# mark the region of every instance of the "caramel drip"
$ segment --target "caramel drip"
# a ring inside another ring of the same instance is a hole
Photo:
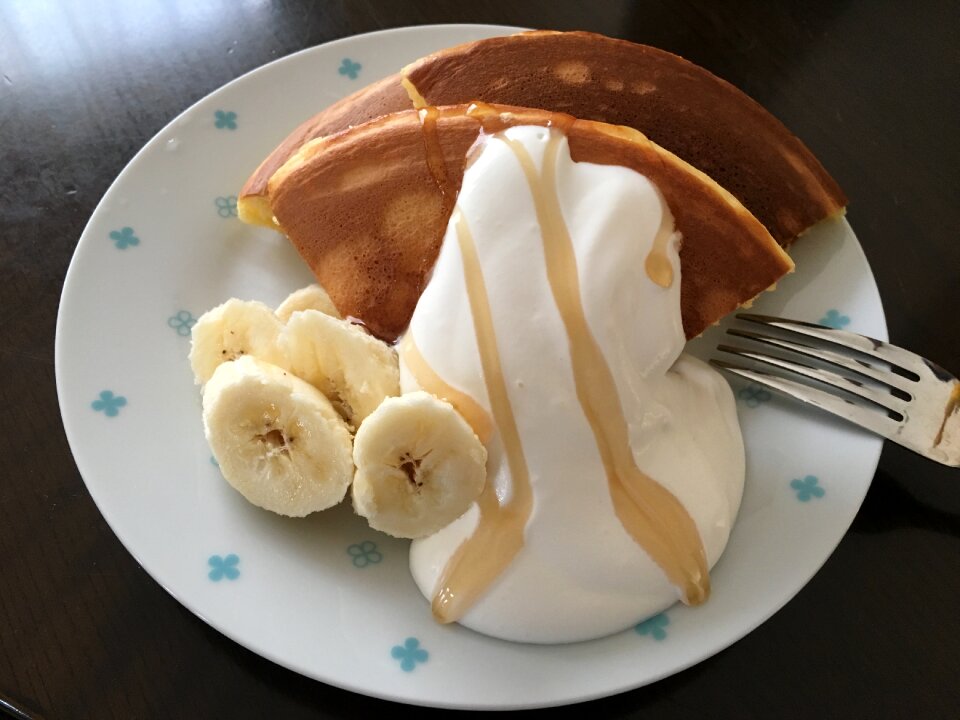
[[[947,423],[951,415],[960,410],[960,382],[955,381],[954,387],[946,404],[944,412],[943,420],[933,443],[933,447],[937,447],[941,444]]]
[[[488,443],[493,431],[493,422],[489,413],[468,394],[454,388],[444,381],[426,361],[420,352],[410,331],[408,331],[399,345],[399,352],[408,370],[422,389],[450,403],[468,423],[484,445]]]
[[[656,284],[664,288],[668,288],[672,285],[674,276],[673,268],[670,262],[668,252],[669,242],[673,236],[673,229],[670,216],[664,200],[661,195],[660,199],[663,210],[660,223],[651,248],[645,260],[645,270],[649,279]]]
[[[501,131],[510,126],[501,115],[501,112],[491,105],[479,101],[475,101],[470,104],[465,112],[466,115],[476,120],[480,123],[483,133],[488,134],[493,134]]]
[[[421,125],[424,143],[426,160],[428,169],[443,197],[445,207],[450,195],[448,188],[449,181],[442,148],[440,144],[437,123],[440,112],[432,105],[419,110],[418,115]]]
[[[464,216],[458,211],[454,221],[463,262],[464,279],[475,329],[482,369],[494,421],[499,432],[509,467],[512,484],[510,499],[500,505],[490,476],[478,501],[479,521],[472,534],[457,549],[444,568],[432,604],[433,615],[439,622],[448,623],[460,619],[505,569],[523,546],[525,528],[532,509],[532,494],[525,457],[502,371],[489,301],[475,244]]]
[[[476,119],[480,124],[484,134],[493,134],[500,132],[516,125],[510,111],[506,109],[501,110],[495,106],[479,101],[472,101],[465,112],[467,116]],[[546,126],[555,128],[566,134],[576,121],[575,117],[564,113],[550,112]]]
[[[576,118],[574,116],[563,113],[557,113],[555,112],[550,114],[550,118],[547,124],[548,127],[554,128],[561,132],[562,134],[567,135],[572,125],[576,122]]]
[[[663,570],[671,582],[679,589],[686,604],[696,605],[705,601],[710,594],[709,576],[703,544],[693,520],[673,494],[638,468],[630,446],[628,428],[613,375],[588,325],[582,304],[574,247],[562,215],[556,188],[556,165],[561,134],[552,132],[545,153],[542,173],[538,173],[530,155],[521,143],[502,138],[514,152],[524,171],[531,191],[541,232],[549,284],[567,333],[577,395],[585,416],[592,429],[604,467],[615,512],[623,527]]]

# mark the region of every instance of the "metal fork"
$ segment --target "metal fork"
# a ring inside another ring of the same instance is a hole
[[[728,334],[814,362],[815,364],[779,357],[764,351],[719,344],[716,350],[777,368],[781,375],[715,358],[709,361],[717,367],[836,415],[933,460],[949,466],[960,467],[960,381],[935,363],[902,348],[858,334],[811,323],[753,314],[736,314],[737,318],[755,325],[757,330],[727,329]],[[841,374],[822,365],[846,371]],[[780,375],[799,377],[802,381]]]

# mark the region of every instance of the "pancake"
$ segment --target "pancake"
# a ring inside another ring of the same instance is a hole
[[[335,103],[304,122],[292,131],[277,148],[273,150],[248,179],[238,195],[238,212],[240,219],[247,223],[274,227],[273,215],[267,195],[267,184],[274,172],[305,143],[315,138],[333,134],[354,125],[358,125],[391,112],[409,108],[412,104],[401,84],[400,74],[394,74],[359,90]]]
[[[573,160],[629,167],[648,177],[661,191],[684,238],[681,251],[681,310],[685,334],[691,338],[774,283],[794,265],[760,222],[733,196],[700,171],[660,147],[635,130],[537,109],[503,106],[463,105],[397,112],[305,144],[273,176],[268,184],[272,210],[279,224],[326,290],[342,315],[360,320],[377,336],[392,341],[405,330],[437,256],[462,179],[468,151],[482,131],[490,133],[516,125],[552,125],[566,131]]]
[[[701,170],[736,196],[784,247],[819,220],[841,213],[847,202],[843,192],[805,145],[771,114],[738,89],[704,69],[667,51],[586,32],[535,31],[454,46],[419,60],[403,69],[403,81],[415,105],[453,105],[479,101],[537,108],[569,114],[579,118],[632,127]],[[265,195],[266,179],[305,142],[410,106],[397,76],[392,76],[333,105],[296,129],[259,167],[238,196],[240,214],[245,221],[271,226],[272,218]]]
[[[452,105],[476,100],[563,112],[579,118],[633,127],[711,177],[741,201],[764,224],[776,240],[785,246],[816,222],[841,212],[847,202],[842,190],[802,142],[763,107],[729,83],[681,57],[659,49],[586,32],[536,31],[464,44],[435,53],[411,64],[402,71],[412,99],[430,105]]]

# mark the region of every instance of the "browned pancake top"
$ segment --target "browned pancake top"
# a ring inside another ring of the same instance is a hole
[[[291,132],[277,148],[267,157],[247,180],[238,197],[242,199],[266,196],[268,181],[276,170],[305,143],[316,138],[336,133],[353,125],[358,125],[386,114],[410,107],[410,101],[400,82],[400,74],[395,74],[365,87],[333,104],[321,112],[305,121]]]
[[[407,80],[415,87],[412,93],[435,105],[459,104],[477,100],[564,112],[577,117],[633,127],[715,179],[753,212],[783,246],[821,219],[840,213],[847,201],[839,187],[800,140],[793,136],[778,120],[742,92],[702,68],[664,50],[585,32],[536,31],[464,44],[428,56],[403,69]],[[393,75],[344,98],[296,128],[262,163],[239,193],[241,219],[270,225],[272,212],[265,193],[268,179],[303,143],[411,106],[398,75]]]
[[[277,220],[344,316],[358,318],[380,337],[393,340],[405,330],[435,261],[462,178],[467,151],[479,135],[482,119],[489,133],[513,125],[555,125],[567,132],[573,160],[629,167],[643,174],[660,188],[683,236],[681,255],[681,309],[686,336],[693,337],[731,310],[765,290],[793,266],[761,224],[736,199],[703,174],[632,130],[528,108],[496,106],[472,117],[464,105],[419,112],[411,110],[395,113],[305,145],[270,180],[270,197]]]
[[[562,112],[584,119],[632,127],[702,171],[736,196],[767,228],[779,243],[786,245],[816,222],[840,212],[847,202],[843,192],[803,143],[769,112],[738,89],[703,68],[667,51],[591,33],[537,31],[460,45],[426,57],[405,68],[403,73],[429,105],[453,105],[476,100]]]

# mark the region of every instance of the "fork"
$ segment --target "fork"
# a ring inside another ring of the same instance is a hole
[[[753,324],[755,331],[729,327],[727,334],[758,344],[763,350],[719,344],[716,350],[777,369],[777,373],[716,359],[709,360],[714,366],[829,412],[901,445],[923,456],[948,466],[960,467],[960,381],[937,364],[902,348],[858,334],[812,323],[752,314],[737,314],[735,318]],[[816,363],[811,364],[770,354],[769,347]]]

